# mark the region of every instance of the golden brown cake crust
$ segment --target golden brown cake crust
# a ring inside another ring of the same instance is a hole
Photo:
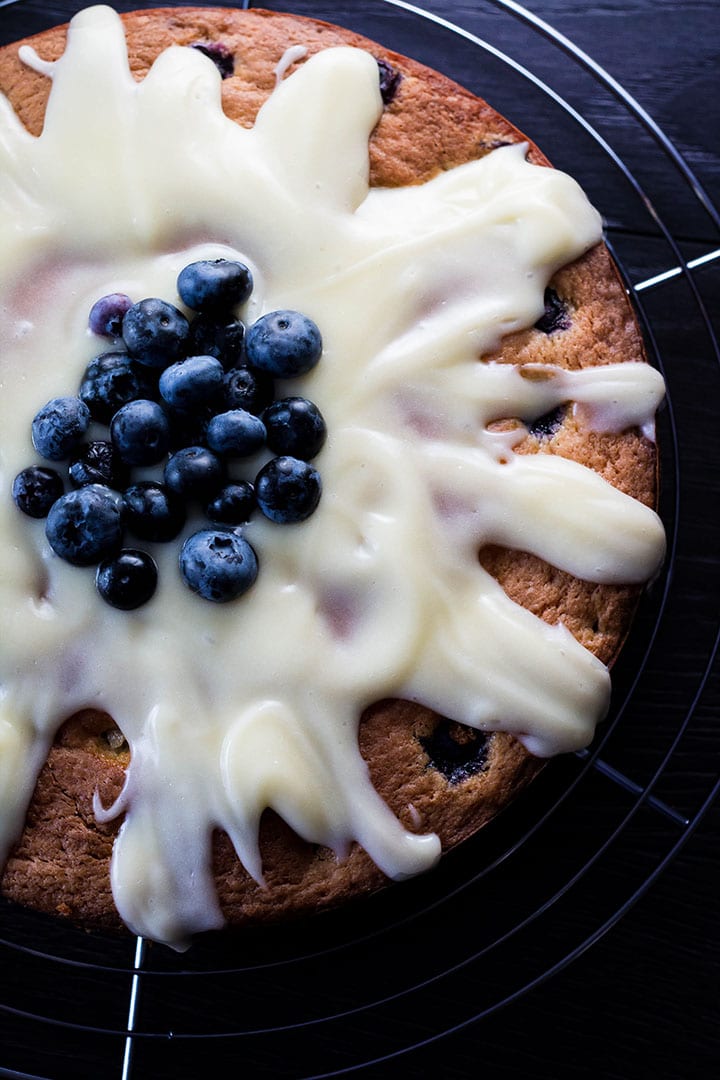
[[[484,102],[437,73],[349,32],[320,22],[261,11],[181,8],[144,11],[124,16],[132,73],[142,79],[158,53],[170,45],[222,43],[234,56],[234,74],[222,82],[224,109],[235,122],[249,127],[275,84],[275,68],[290,44],[305,44],[308,54],[333,45],[350,44],[365,48],[403,76],[371,139],[371,182],[383,186],[411,185],[524,136]],[[23,834],[9,860],[2,881],[2,891],[13,900],[93,926],[119,926],[109,885],[109,859],[118,823],[98,825],[92,809],[95,791],[108,806],[122,789],[128,747],[108,716],[85,711],[64,724],[40,775]],[[437,832],[446,850],[492,819],[542,767],[509,735],[476,736],[417,706],[401,702],[381,702],[367,711],[360,726],[360,745],[375,785],[408,830]],[[344,860],[298,840],[279,818],[268,812],[260,830],[267,888],[260,888],[242,869],[226,836],[217,835],[214,852],[220,903],[231,924],[311,912],[383,885],[384,877],[357,845]],[[511,363],[548,363],[570,368],[644,359],[642,341],[625,291],[605,247],[601,245],[558,273],[551,284],[561,304],[561,328],[548,332],[535,328],[507,337],[493,360]],[[625,637],[638,590],[582,583],[527,554],[487,548],[479,556],[512,598],[549,622],[561,621],[605,663],[612,663]],[[636,431],[610,436],[581,430],[568,410],[542,430],[531,432],[516,452],[560,454],[591,466],[613,484],[651,506],[656,498],[656,448]],[[0,49],[0,87],[31,134],[41,132],[49,80],[18,62],[16,45]],[[60,27],[28,40],[44,60],[56,59],[64,49],[65,28]],[[448,745],[471,745],[467,763],[455,771],[436,767]],[[531,160],[548,164],[539,150],[531,145]]]

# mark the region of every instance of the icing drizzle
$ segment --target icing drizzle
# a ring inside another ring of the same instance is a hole
[[[112,858],[112,887],[120,914],[134,931],[181,948],[193,932],[222,925],[210,868],[210,833],[224,828],[250,874],[263,880],[256,832],[262,810],[271,806],[303,837],[342,852],[356,839],[389,877],[402,878],[432,865],[440,853],[436,836],[407,833],[373,789],[357,745],[357,720],[364,706],[386,696],[408,696],[480,730],[512,730],[535,753],[547,755],[585,746],[608,704],[608,671],[560,625],[548,626],[512,602],[477,562],[477,548],[490,541],[533,552],[587,581],[633,583],[649,578],[664,556],[663,530],[656,515],[579,464],[549,455],[519,456],[487,426],[503,416],[537,417],[569,399],[603,431],[650,425],[663,391],[660,376],[646,365],[626,364],[572,373],[542,370],[540,380],[513,366],[477,362],[508,332],[533,325],[543,311],[543,292],[553,272],[598,241],[601,221],[575,183],[562,173],[528,164],[523,146],[508,146],[412,189],[368,190],[368,138],[382,111],[375,59],[356,49],[331,49],[314,56],[278,85],[249,131],[230,123],[220,108],[220,74],[197,50],[171,48],[138,85],[130,75],[121,22],[109,8],[92,8],[74,17],[63,58],[49,65],[25,48],[22,58],[53,80],[43,135],[33,139],[0,98],[0,528],[4,632],[0,660],[0,856],[18,836],[35,779],[58,725],[81,706],[109,711],[130,743],[132,758],[123,792],[113,807],[94,806],[99,820],[125,814]],[[48,397],[71,391],[97,347],[85,325],[94,298],[110,291],[173,297],[177,271],[192,258],[237,254],[252,267],[257,285],[248,318],[285,305],[306,311],[322,329],[326,353],[301,390],[321,407],[331,435],[321,457],[325,494],[313,519],[284,530],[253,520],[246,532],[265,558],[258,584],[239,603],[217,607],[198,600],[177,582],[172,551],[158,550],[161,585],[151,605],[128,616],[98,602],[91,578],[51,556],[41,524],[21,520],[8,495],[13,476],[31,459],[30,418]]]

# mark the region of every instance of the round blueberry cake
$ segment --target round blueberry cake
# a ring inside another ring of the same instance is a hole
[[[21,778],[5,813],[3,895],[93,928],[122,926],[178,947],[202,929],[316,912],[420,871],[495,817],[535,777],[546,757],[586,746],[608,706],[608,671],[623,644],[640,590],[662,561],[653,417],[663,393],[592,207],[511,123],[445,76],[339,27],[286,14],[190,7],[116,15],[104,7],[0,52],[2,164],[0,211],[28,224],[24,237],[3,239],[22,267],[0,279],[1,344],[19,386],[7,413],[20,416],[3,444],[3,547],[24,552],[7,566],[2,602],[13,644],[0,672],[10,705],[1,718]],[[62,350],[46,355],[37,305],[51,296]],[[92,77],[103,116],[69,113]],[[131,193],[106,195],[106,160]]]

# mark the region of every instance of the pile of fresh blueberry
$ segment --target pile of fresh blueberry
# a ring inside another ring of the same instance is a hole
[[[136,303],[122,293],[104,296],[93,305],[88,321],[92,332],[114,340],[113,348],[92,359],[84,374],[77,395],[52,399],[36,414],[32,426],[32,444],[42,457],[65,468],[31,465],[16,476],[12,495],[19,509],[33,518],[46,518],[46,535],[53,552],[75,566],[96,566],[96,585],[101,596],[114,607],[130,611],[150,599],[157,585],[157,566],[149,551],[123,546],[126,532],[143,542],[168,542],[178,537],[193,506],[201,507],[208,522],[184,541],[179,558],[180,574],[190,589],[207,599],[221,603],[238,597],[254,583],[258,570],[257,556],[240,529],[257,509],[274,523],[302,522],[314,512],[321,495],[321,479],[311,462],[326,441],[326,424],[316,404],[298,395],[275,399],[275,380],[298,377],[314,368],[322,353],[321,335],[313,320],[298,312],[286,309],[265,314],[247,328],[236,314],[253,290],[251,270],[240,262],[221,259],[193,262],[180,272],[176,286],[182,303],[195,314],[190,320],[171,303],[153,297]],[[251,480],[232,476],[236,463],[265,449],[273,455]],[[157,467],[151,478],[132,477],[133,468]],[[103,425],[109,430],[91,439],[91,424]]]

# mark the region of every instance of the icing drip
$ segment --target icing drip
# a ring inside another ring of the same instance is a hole
[[[600,238],[600,219],[568,176],[527,164],[523,146],[508,146],[413,189],[368,190],[368,138],[382,111],[376,61],[357,49],[332,49],[313,57],[279,84],[250,131],[230,123],[220,107],[220,77],[212,62],[193,49],[169,49],[139,85],[130,76],[121,22],[109,8],[92,8],[73,19],[64,56],[51,66],[22,55],[53,81],[43,134],[32,139],[0,99],[0,507],[2,642],[0,722],[3,852],[18,833],[41,761],[60,722],[83,706],[110,712],[132,747],[125,789],[114,807],[95,806],[99,819],[125,814],[111,864],[117,909],[133,931],[181,947],[193,932],[222,924],[210,873],[210,836],[216,826],[227,831],[249,873],[263,880],[256,830],[262,810],[273,806],[301,836],[342,853],[354,838],[393,879],[417,873],[438,859],[437,837],[407,833],[372,788],[356,743],[362,708],[385,696],[407,696],[477,728],[511,730],[541,756],[584,746],[608,707],[608,672],[563,626],[550,627],[511,601],[477,562],[477,548],[489,540],[536,553],[561,568],[595,582],[640,582],[655,573],[664,553],[663,531],[656,515],[581,466],[549,455],[515,457],[487,426],[503,416],[530,420],[571,399],[603,430],[650,424],[663,392],[660,377],[646,365],[627,364],[569,374],[477,362],[509,331],[533,325],[543,311],[543,291],[554,270],[580,254]],[[157,549],[161,583],[153,602],[130,615],[109,609],[95,597],[92,575],[65,565],[48,551],[41,523],[21,519],[8,495],[14,474],[34,459],[29,429],[35,410],[52,396],[74,392],[87,361],[102,348],[86,329],[88,308],[104,292],[173,298],[178,270],[193,259],[230,255],[251,265],[257,285],[246,318],[283,306],[304,310],[321,326],[326,350],[319,367],[292,389],[319,403],[331,433],[320,460],[325,494],[314,517],[286,530],[255,519],[246,533],[264,559],[259,581],[240,602],[219,607],[199,600],[178,582],[175,545]]]
[[[304,58],[307,54],[307,48],[302,45],[293,45],[286,50],[275,68],[276,83],[279,83],[285,76],[289,68],[296,62]]]

